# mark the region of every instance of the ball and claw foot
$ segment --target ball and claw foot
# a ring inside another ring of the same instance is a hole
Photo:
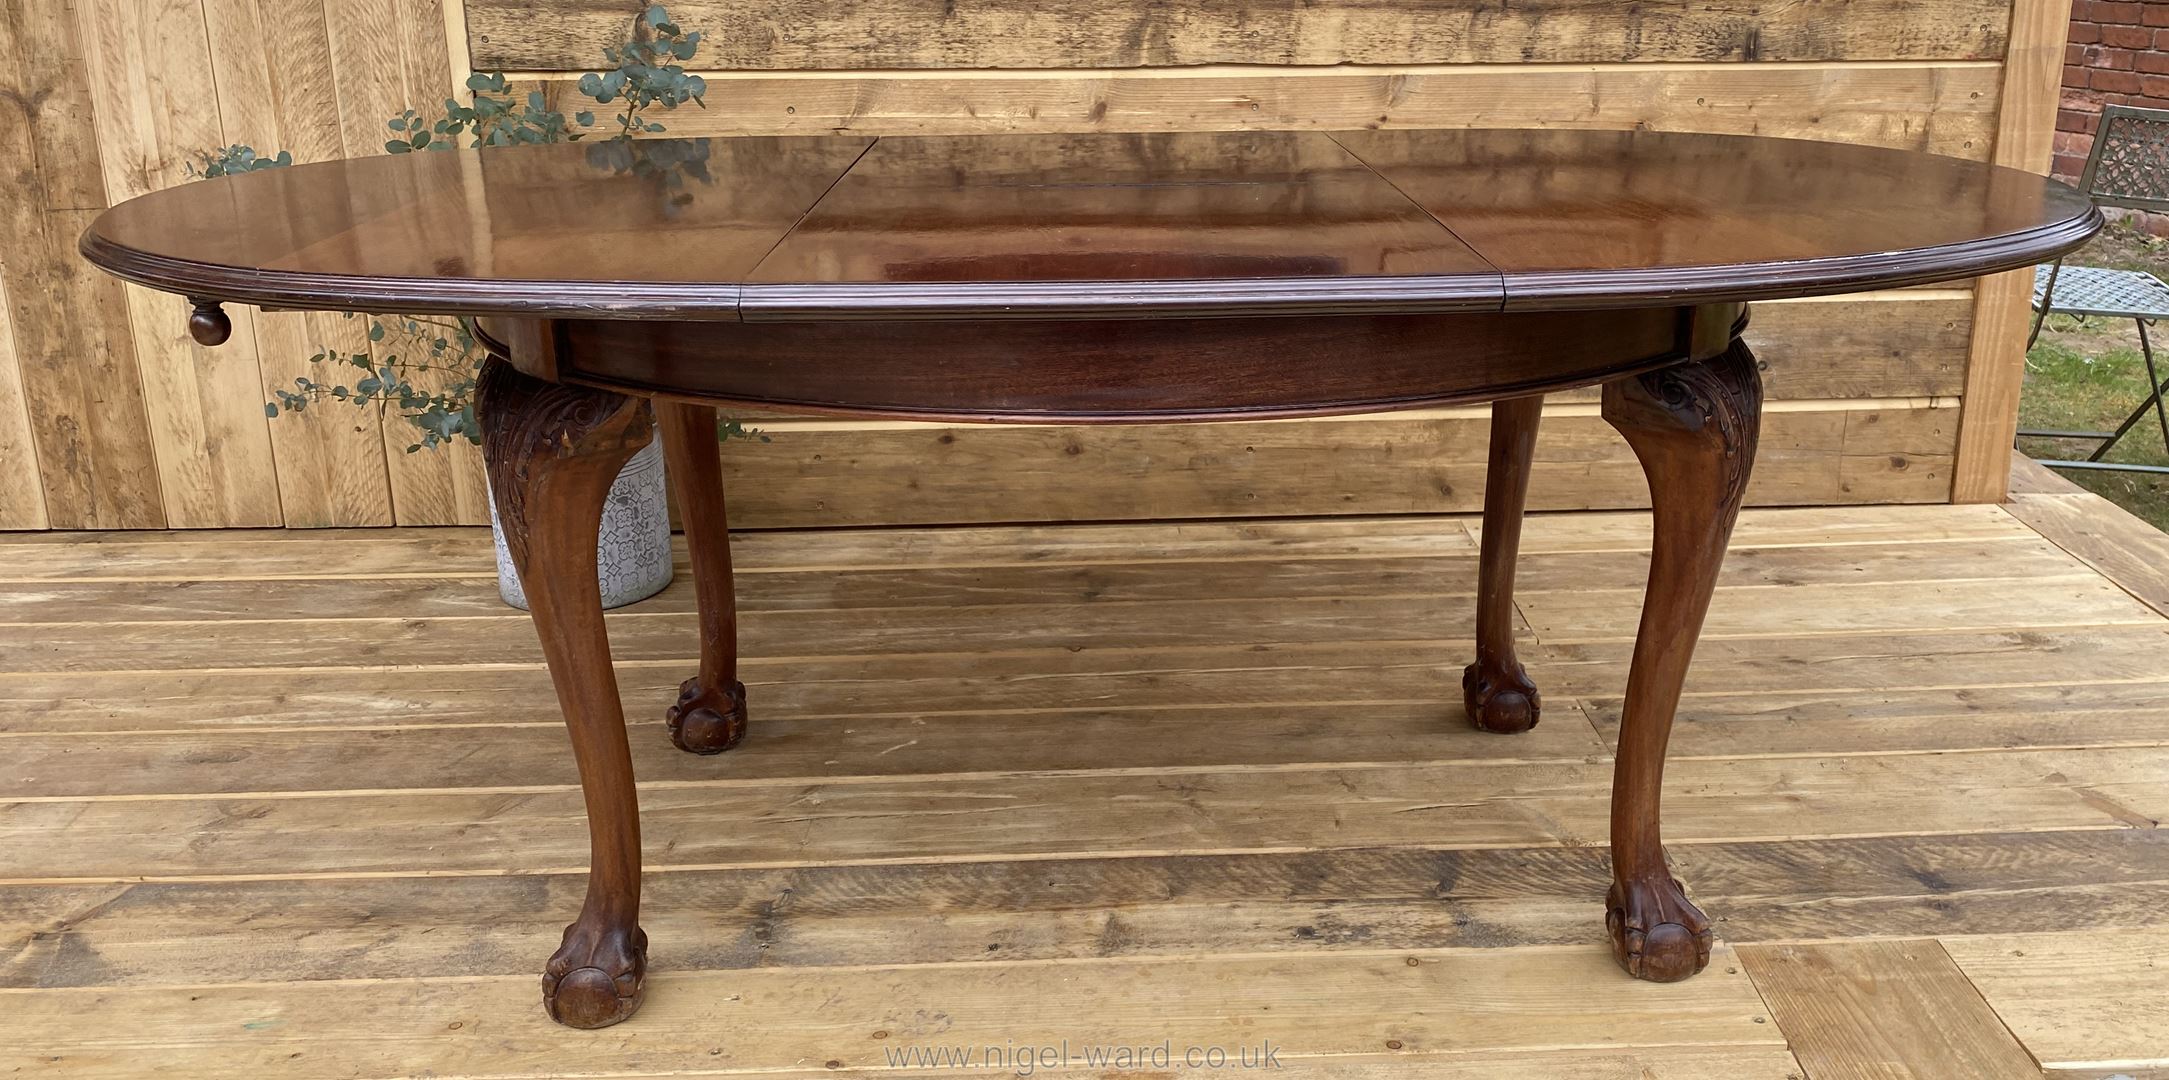
[[[544,1007],[553,1021],[575,1028],[592,1029],[612,1025],[629,1018],[639,1008],[644,992],[646,935],[638,926],[627,929],[595,929],[580,921],[568,926],[561,947],[547,963],[543,979]]]
[[[1473,726],[1486,732],[1508,734],[1524,732],[1534,727],[1540,718],[1540,699],[1537,689],[1520,664],[1514,662],[1507,669],[1487,672],[1480,664],[1471,664],[1464,672],[1464,700],[1466,714]]]
[[[682,684],[678,702],[667,711],[666,718],[672,742],[680,750],[705,755],[721,753],[742,742],[747,730],[746,690],[743,683],[733,681],[722,693],[712,693],[703,689],[697,677]]]
[[[1607,925],[1616,960],[1632,977],[1657,982],[1681,981],[1701,971],[1710,959],[1713,937],[1708,919],[1686,896],[1676,880],[1665,874],[1661,881],[1614,882],[1607,897]]]

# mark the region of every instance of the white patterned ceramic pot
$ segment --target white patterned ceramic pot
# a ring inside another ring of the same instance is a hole
[[[613,483],[604,508],[598,540],[598,564],[603,606],[610,609],[630,604],[659,592],[672,581],[673,569],[662,447],[659,438],[633,455]],[[492,498],[491,518],[501,596],[507,604],[525,611],[528,604],[509,554]]]

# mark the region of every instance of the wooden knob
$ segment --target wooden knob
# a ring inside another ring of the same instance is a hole
[[[229,339],[232,329],[230,320],[216,301],[192,300],[193,307],[189,317],[189,332],[193,340],[206,347],[217,346]]]

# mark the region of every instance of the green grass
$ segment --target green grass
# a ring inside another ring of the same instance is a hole
[[[2140,353],[2138,332],[2132,320],[2076,319],[2058,315],[2050,319],[2035,347],[2029,351],[2020,408],[2021,428],[2111,431],[2147,396],[2147,373]],[[2169,531],[2169,477],[2068,470],[2058,471],[2075,483],[2101,494],[2155,525]],[[2068,260],[2073,264],[2144,270],[2169,277],[2169,243],[2118,223]],[[2169,451],[2157,418],[2150,415],[2128,433],[2106,460],[2132,464],[2169,465]],[[2035,458],[2085,459],[2098,445],[2092,441],[2021,438],[2019,448]],[[2169,377],[2169,323],[2149,329],[2160,373]]]

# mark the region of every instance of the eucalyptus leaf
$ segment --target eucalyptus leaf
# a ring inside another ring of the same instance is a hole
[[[352,352],[325,347],[310,356],[309,363],[359,369],[361,377],[350,386],[296,377],[293,391],[275,387],[264,407],[267,418],[304,411],[313,400],[346,400],[359,409],[396,410],[418,433],[408,453],[462,439],[479,446],[482,433],[474,411],[475,376],[487,358],[466,320],[391,315],[368,320],[368,349]],[[604,70],[584,73],[575,82],[579,93],[597,103],[614,106],[615,135],[605,144],[590,144],[588,159],[594,165],[659,180],[665,188],[665,213],[673,214],[692,199],[682,187],[688,178],[711,184],[706,141],[638,143],[633,135],[662,133],[666,127],[645,110],[672,110],[689,101],[704,106],[705,80],[680,66],[696,57],[704,34],[684,31],[659,3],[641,11],[642,34],[603,49]],[[442,151],[461,145],[488,147],[580,141],[599,122],[596,111],[582,109],[570,117],[550,107],[546,94],[534,91],[511,97],[510,83],[501,72],[475,72],[465,80],[471,101],[443,98],[434,120],[413,108],[386,120],[385,152]],[[294,164],[289,151],[267,157],[239,144],[197,153],[187,169],[189,176],[207,178]],[[728,419],[719,423],[719,436],[767,439],[766,435]]]

